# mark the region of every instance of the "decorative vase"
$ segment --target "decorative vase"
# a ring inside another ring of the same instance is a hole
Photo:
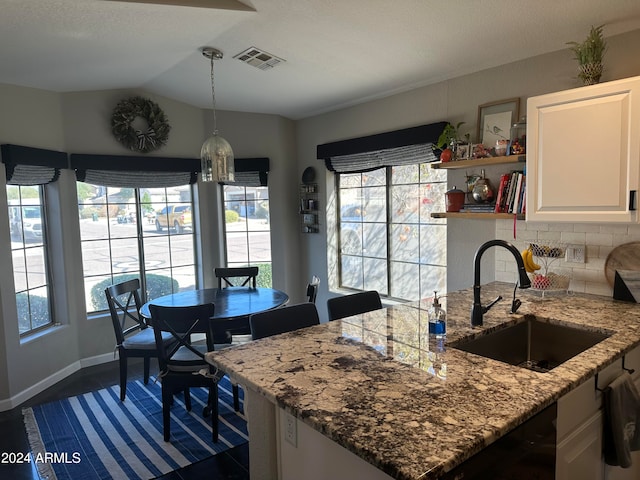
[[[579,65],[580,71],[579,77],[582,79],[584,85],[591,85],[599,83],[603,71],[603,67],[602,63],[587,63],[589,64]]]

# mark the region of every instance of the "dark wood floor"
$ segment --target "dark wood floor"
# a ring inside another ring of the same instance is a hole
[[[75,373],[21,405],[9,411],[0,412],[0,452],[24,453],[29,451],[29,445],[23,422],[22,408],[36,405],[101,389],[119,383],[117,361],[83,369]],[[158,478],[164,480],[234,479],[243,480],[249,479],[248,467],[249,463],[248,452],[248,443]],[[15,465],[0,463],[0,479],[23,480],[36,480],[40,478],[32,464]],[[130,360],[129,379],[142,378],[142,361]]]

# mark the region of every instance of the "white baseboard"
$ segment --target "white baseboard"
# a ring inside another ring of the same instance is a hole
[[[84,359],[77,361],[13,396],[8,399],[0,400],[0,412],[10,410],[21,404],[74,373],[83,368],[113,361],[114,359],[112,352]]]
[[[107,363],[118,360],[118,354],[108,353],[103,354],[87,358],[80,360],[80,365],[82,369],[88,367],[102,364]]]

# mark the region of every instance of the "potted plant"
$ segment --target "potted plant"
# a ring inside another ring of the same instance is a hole
[[[460,140],[458,135],[459,129],[465,122],[459,122],[455,127],[452,123],[447,123],[439,137],[436,144],[436,148],[441,150],[440,159],[443,162],[447,162],[455,158],[457,144]]]
[[[603,57],[606,50],[606,42],[603,36],[603,25],[596,27],[592,26],[589,34],[585,40],[581,43],[575,42],[566,42],[570,45],[570,49],[575,55],[575,59],[578,61],[580,72],[577,76],[582,80],[584,85],[591,85],[599,82],[603,69]]]

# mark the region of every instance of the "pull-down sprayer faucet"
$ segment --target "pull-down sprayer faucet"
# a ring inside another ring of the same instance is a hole
[[[520,252],[510,243],[503,240],[495,239],[484,243],[480,246],[476,252],[474,260],[474,280],[473,291],[474,299],[471,311],[471,326],[479,326],[483,325],[483,316],[501,297],[499,297],[485,307],[481,306],[480,290],[481,292],[480,281],[480,263],[483,252],[493,246],[501,246],[509,250],[513,255],[518,265],[519,281],[519,288],[523,289],[531,287],[530,279],[527,274]]]

